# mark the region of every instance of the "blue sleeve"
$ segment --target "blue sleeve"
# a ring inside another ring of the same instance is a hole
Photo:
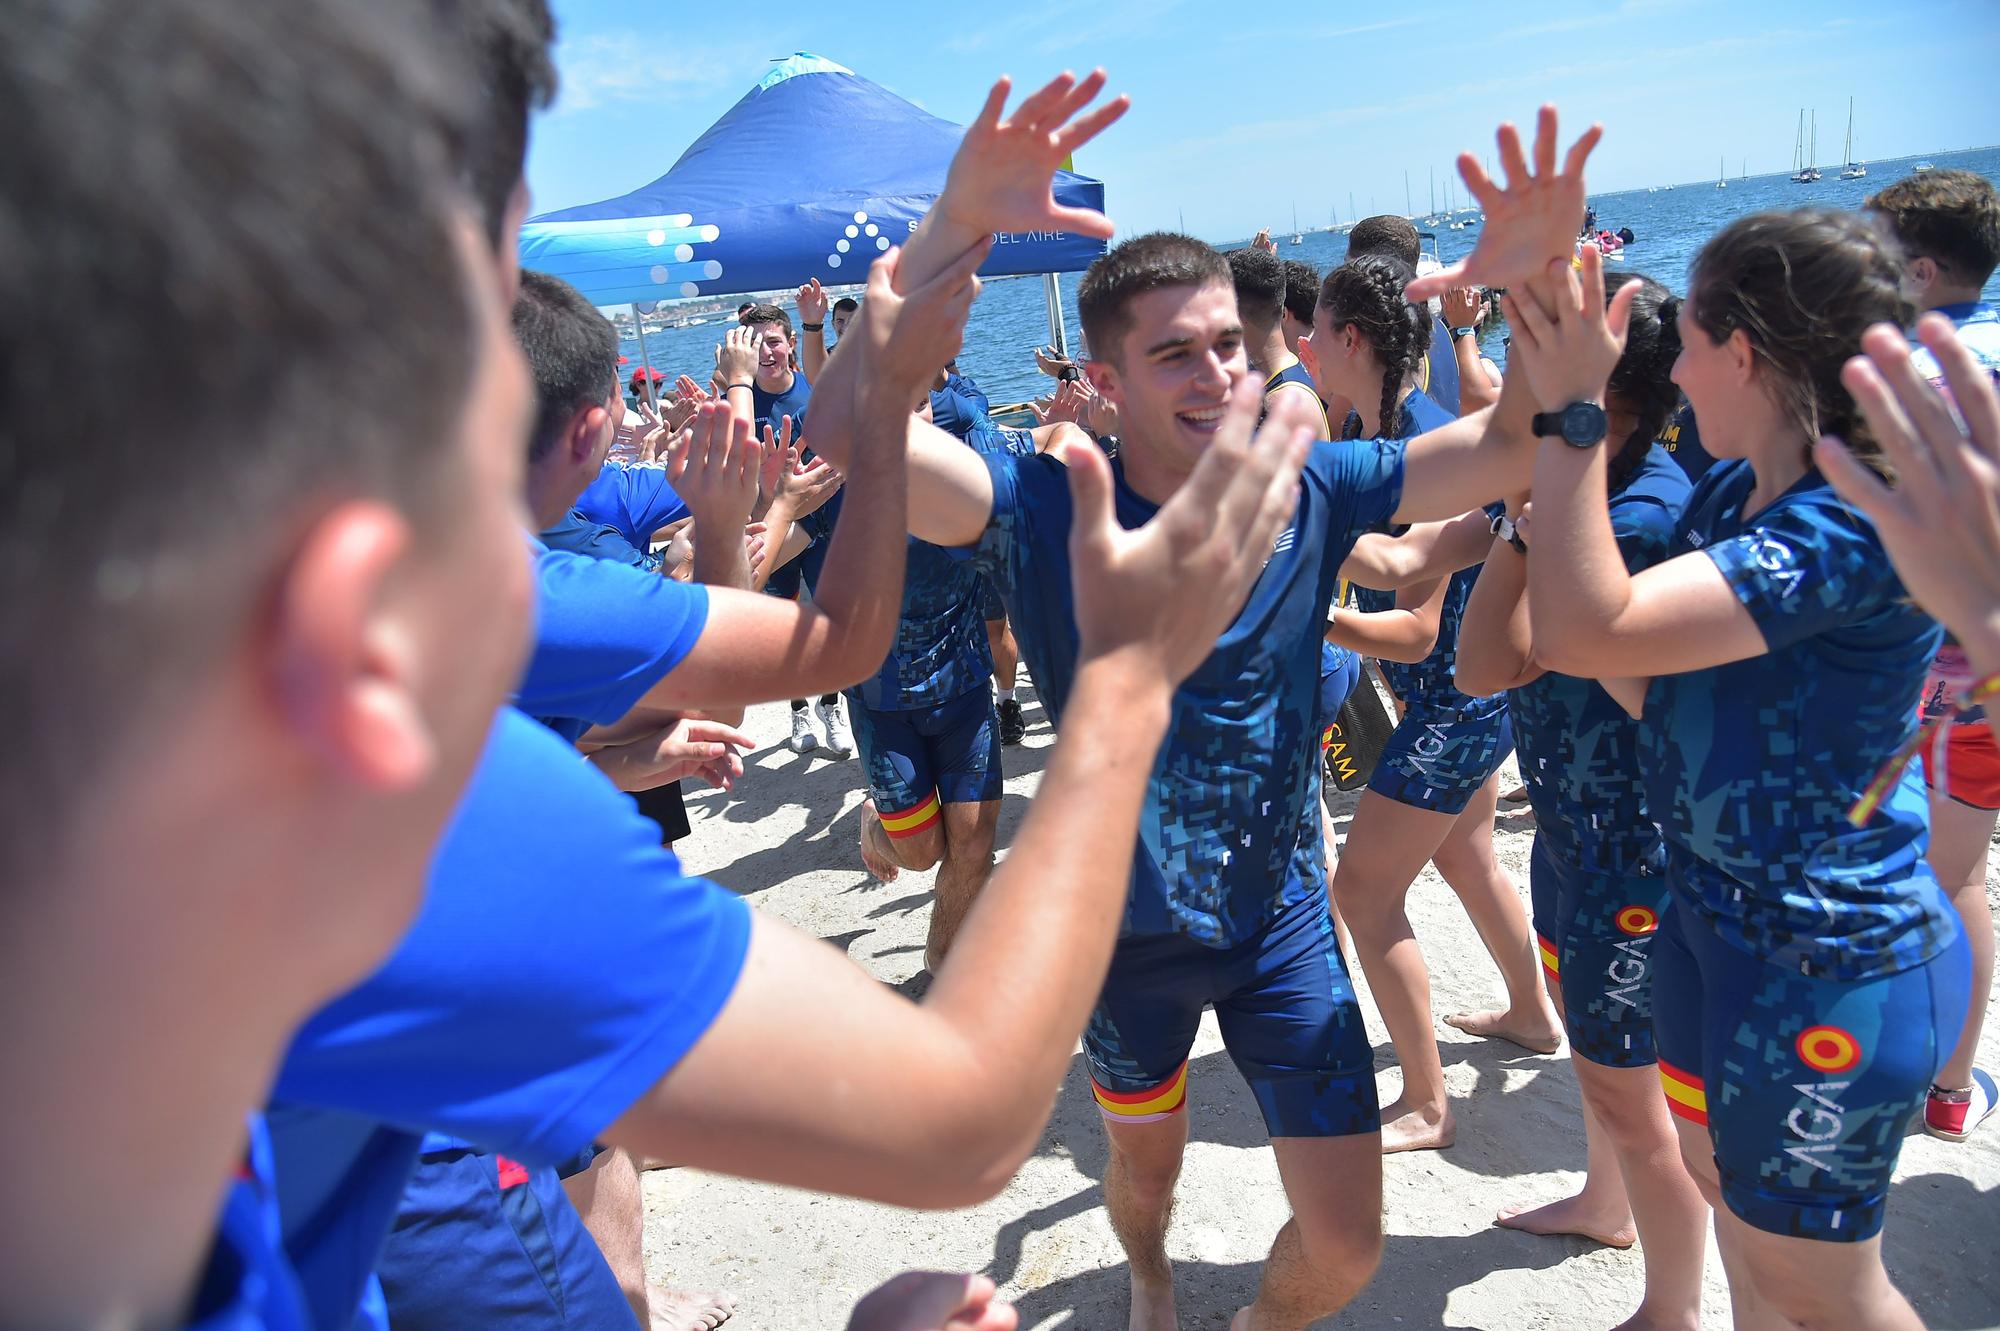
[[[1319,441],[1313,445],[1304,470],[1304,481],[1322,497],[1329,526],[1328,550],[1343,560],[1357,537],[1390,521],[1401,502],[1407,446],[1401,439],[1359,439],[1333,442]]]
[[[616,721],[692,651],[705,623],[708,603],[707,589],[609,561],[549,549],[537,557],[537,623],[535,648],[514,702],[532,716],[580,720],[596,726]]]
[[[656,530],[689,515],[689,509],[667,480],[665,468],[656,466],[623,466],[609,462],[578,499],[574,507],[592,521],[611,526],[639,549],[647,549]]]
[[[1840,504],[1828,490],[1829,502],[1780,504],[1759,518],[1751,530],[1705,549],[1758,626],[1772,651],[1829,631],[1878,610],[1905,594],[1874,530],[1864,517]]]
[[[553,1164],[581,1150],[675,1066],[725,1007],[743,967],[750,927],[746,903],[704,880],[689,878],[636,807],[550,733],[515,711],[504,709],[433,864],[423,911],[393,956],[375,975],[316,1014],[301,1030],[281,1069],[273,1098],[361,1115],[408,1130],[446,1132],[535,1164]]]
[[[1025,535],[1022,472],[1023,456],[1005,452],[981,452],[980,457],[988,469],[993,491],[993,506],[979,541],[972,547],[970,557],[975,566],[994,580],[995,586],[1004,596],[1013,590],[1015,549]]]

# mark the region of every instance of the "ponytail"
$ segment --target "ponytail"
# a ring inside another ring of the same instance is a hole
[[[1335,328],[1353,325],[1384,367],[1377,432],[1388,438],[1403,434],[1403,412],[1399,406],[1402,388],[1419,366],[1430,342],[1430,320],[1425,308],[1409,303],[1403,292],[1415,274],[1409,265],[1389,255],[1373,254],[1350,259],[1329,273],[1322,285],[1319,299]]]

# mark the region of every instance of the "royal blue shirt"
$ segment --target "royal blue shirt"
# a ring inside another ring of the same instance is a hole
[[[1404,445],[1398,441],[1370,440],[1315,444],[1303,473],[1298,507],[1241,613],[1174,697],[1170,723],[1148,784],[1123,931],[1126,936],[1181,934],[1218,949],[1247,939],[1284,908],[1325,895],[1325,869],[1317,806],[1321,630],[1340,567],[1358,535],[1392,516],[1402,493]],[[1044,704],[1060,720],[1074,678],[1078,648],[1068,546],[1073,511],[1064,466],[1051,457],[986,454],[994,490],[993,511],[972,559],[998,586]],[[1158,508],[1125,484],[1121,462],[1113,459],[1116,516],[1125,529],[1141,526]]]
[[[553,1165],[575,1156],[679,1062],[724,1007],[742,970],[750,929],[748,908],[736,895],[684,874],[653,823],[549,730],[505,708],[438,852],[419,919],[382,969],[304,1024],[278,1074],[271,1128],[286,1246],[302,1278],[316,1327],[344,1328],[354,1311],[425,1130],[447,1133],[533,1165]]]
[[[1809,472],[1760,512],[1744,514],[1756,479],[1747,461],[1719,461],[1695,487],[1676,535],[1674,554],[1699,550],[1712,560],[1764,636],[1766,655],[1652,680],[1640,733],[1647,806],[1674,851],[1676,897],[1744,951],[1806,974],[1851,980],[1898,973],[1931,959],[1952,941],[1959,927],[1927,864],[1928,810],[1922,783],[1910,770],[1859,830],[1847,823],[1846,812],[1914,727],[1921,684],[1942,637],[1939,627],[1909,600],[1871,523],[1844,503],[1817,472]]]
[[[646,570],[659,570],[662,560],[643,546],[632,542],[614,526],[589,520],[575,508],[537,536],[545,547],[593,559],[604,560]]]
[[[967,376],[948,370],[946,385],[930,394],[933,424],[967,442],[975,430],[993,427],[988,415],[989,400]]]
[[[708,589],[611,561],[544,549],[537,554],[537,612],[535,649],[514,698],[515,705],[573,741],[593,726],[613,724],[692,651],[706,622]]]
[[[599,474],[582,493],[573,507],[587,522],[611,527],[640,552],[648,549],[654,532],[689,515],[689,509],[667,480],[665,467],[650,465],[625,466],[607,460]]]
[[[262,1116],[251,1115],[247,1124],[246,1149],[238,1172],[226,1188],[213,1244],[189,1308],[187,1331],[309,1331],[312,1326],[295,1270],[284,1250],[268,1135]]]
[[[1639,725],[1597,682],[1549,671],[1507,694],[1520,769],[1536,818],[1536,836],[1563,860],[1592,874],[1623,875],[1634,872],[1659,837],[1645,809],[1639,745]],[[1692,486],[1663,448],[1656,444],[1610,500],[1611,526],[1628,570],[1635,573],[1664,561],[1673,549],[1675,532]]]

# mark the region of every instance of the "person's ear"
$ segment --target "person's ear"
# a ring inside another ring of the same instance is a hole
[[[316,519],[302,537],[275,590],[265,651],[283,721],[300,744],[340,780],[381,792],[411,789],[427,777],[437,757],[433,737],[417,695],[420,672],[408,633],[391,606],[412,536],[403,515],[377,500],[356,500],[342,504]]]
[[[1938,265],[1935,260],[1927,256],[1920,256],[1910,261],[1907,270],[1910,286],[1914,294],[1921,296],[1926,294],[1937,280],[1939,275]]]
[[[603,441],[610,419],[608,412],[602,406],[590,406],[573,417],[569,439],[572,461],[579,465],[592,461]]]
[[[1090,360],[1082,363],[1081,368],[1092,387],[1115,406],[1123,407],[1122,388],[1116,368],[1108,361]]]
[[[1739,385],[1748,385],[1755,377],[1756,355],[1745,330],[1738,328],[1731,331],[1729,338],[1721,345],[1728,355],[1735,380]]]

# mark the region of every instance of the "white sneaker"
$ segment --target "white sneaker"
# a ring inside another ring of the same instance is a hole
[[[811,726],[808,710],[802,708],[791,710],[791,734],[788,742],[792,752],[802,755],[819,747],[819,741]]]
[[[838,699],[830,704],[822,702],[813,705],[826,731],[826,746],[831,752],[843,757],[851,755],[854,750],[853,740],[843,717]]]

